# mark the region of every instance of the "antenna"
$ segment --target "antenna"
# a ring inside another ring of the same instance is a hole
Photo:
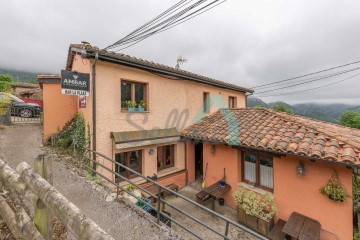
[[[181,65],[188,62],[189,61],[181,56],[183,55],[180,55],[177,59],[177,63],[175,67],[176,69],[180,69],[180,65]]]

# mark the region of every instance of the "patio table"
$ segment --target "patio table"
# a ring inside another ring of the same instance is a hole
[[[156,196],[158,196],[159,192],[159,188],[158,186],[154,184],[150,184],[150,185],[144,187],[145,189],[151,193]],[[151,195],[144,191],[142,191],[143,196],[144,196],[150,199],[154,202],[158,201],[157,200],[157,198],[155,198]],[[161,188],[160,196],[163,200],[164,198],[164,190],[165,189]],[[162,201],[162,208],[163,210],[165,209],[165,205]]]
[[[284,227],[282,231],[293,239],[306,240],[319,240],[320,238],[320,230],[321,226],[319,222],[318,221],[305,216],[296,212],[293,212],[290,216]]]
[[[225,193],[231,189],[231,186],[228,184],[226,182],[224,187],[221,187],[220,185],[220,181],[217,182],[208,187],[203,189],[203,191],[207,192],[210,196],[212,199],[212,210],[215,211],[215,200],[219,198]]]

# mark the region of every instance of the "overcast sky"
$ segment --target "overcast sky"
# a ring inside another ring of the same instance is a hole
[[[360,0],[282,0],[229,0],[223,4],[183,24],[148,39],[139,44],[125,50],[125,53],[175,67],[177,56],[182,55],[189,61],[181,68],[207,76],[248,87],[264,84],[360,60]],[[41,0],[24,1],[14,0],[8,1],[0,0],[1,5],[0,22],[0,67],[46,73],[59,73],[65,66],[67,52],[69,43],[79,43],[84,40],[102,48],[108,46],[179,1],[177,0],[113,0],[101,1],[79,0],[73,1],[67,0],[57,1]],[[320,102],[329,103],[338,102],[360,104],[360,74],[359,76],[331,86],[307,92],[273,97],[261,98],[267,102],[281,100],[291,103],[304,102]],[[300,91],[338,81],[357,74],[353,72],[339,77],[285,89],[281,91],[259,94],[263,96]],[[360,67],[359,63],[350,67]]]

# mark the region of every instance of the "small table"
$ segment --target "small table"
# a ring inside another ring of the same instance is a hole
[[[321,226],[319,222],[318,221],[305,216],[300,214],[296,212],[293,212],[290,216],[284,227],[282,231],[293,239],[306,240],[319,240],[320,238],[320,230]]]
[[[212,210],[216,211],[215,210],[215,200],[219,198],[225,193],[231,189],[231,186],[228,184],[226,182],[224,187],[221,187],[220,185],[220,181],[219,181],[204,189],[202,190],[208,193],[212,199]]]

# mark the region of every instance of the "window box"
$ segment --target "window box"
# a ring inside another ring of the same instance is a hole
[[[120,86],[121,94],[121,108],[122,110],[135,111],[135,106],[139,106],[137,110],[140,111],[139,108],[143,108],[145,110],[144,111],[149,109],[147,109],[148,103],[148,83],[132,81],[128,80],[121,80],[121,88]],[[127,103],[130,102],[134,104],[134,105],[130,107],[134,107],[133,109],[128,109],[129,105],[128,107]]]

